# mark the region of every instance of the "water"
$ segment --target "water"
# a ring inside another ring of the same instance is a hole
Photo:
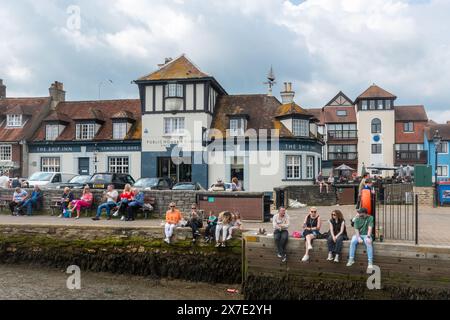
[[[197,300],[236,300],[242,298],[240,294],[233,294],[227,293],[227,288],[240,289],[238,285],[214,285],[202,283],[196,283],[174,280],[157,280],[141,277],[103,273],[81,272],[81,290],[68,290],[66,284],[67,279],[70,275],[65,273],[65,270],[52,269],[22,265],[0,265],[0,300],[33,300],[37,299],[74,300],[172,300],[192,299]]]

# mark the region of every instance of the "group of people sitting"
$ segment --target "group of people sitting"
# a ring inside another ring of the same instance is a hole
[[[205,241],[209,242],[215,239],[216,243],[216,247],[226,247],[226,241],[231,239],[235,230],[240,230],[242,226],[241,218],[239,212],[233,213],[226,211],[222,212],[216,216],[211,211],[207,219],[205,222],[199,214],[196,204],[192,204],[190,213],[185,220],[179,209],[177,209],[176,204],[172,202],[169,206],[169,209],[166,213],[166,218],[164,226],[165,237],[164,241],[168,244],[170,244],[175,228],[180,227],[191,227],[193,240],[194,244],[200,236],[201,237],[200,229],[206,224],[205,233]]]
[[[25,214],[31,217],[33,209],[38,207],[42,205],[43,194],[39,186],[35,186],[31,194],[30,194],[25,190],[20,187],[16,187],[13,195],[12,200],[9,204],[9,208],[12,215],[16,216]]]
[[[358,244],[364,244],[368,255],[368,268],[373,269],[373,240],[372,236],[374,228],[374,219],[368,212],[366,208],[359,208],[355,217],[351,220],[351,224],[355,232],[351,240],[348,260],[347,265],[349,267],[353,265],[355,261],[355,253]],[[339,264],[344,241],[348,240],[346,224],[343,214],[340,210],[333,210],[328,221],[329,232],[325,236],[327,240],[328,248],[328,260]],[[285,208],[281,207],[278,212],[273,218],[274,238],[277,251],[277,256],[285,263],[287,259],[286,247],[289,237],[289,232],[290,220]],[[308,262],[310,258],[309,254],[312,249],[313,240],[321,236],[320,232],[321,226],[321,219],[315,207],[312,207],[304,220],[302,236],[305,240],[305,254],[302,259],[302,262]]]
[[[114,216],[121,216],[121,221],[134,221],[138,209],[144,207],[144,193],[135,188],[133,188],[128,183],[120,195],[113,185],[109,185],[103,195],[102,204],[98,206],[96,216],[91,220],[99,221],[102,215],[103,211],[105,211],[107,220],[111,220],[113,212]],[[82,208],[91,208],[93,204],[94,198],[93,194],[88,186],[85,186],[82,192],[81,198],[76,200],[70,188],[65,188],[61,197],[61,211],[60,218],[70,218],[75,216],[75,219],[79,219]]]

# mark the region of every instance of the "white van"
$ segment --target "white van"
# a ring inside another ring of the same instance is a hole
[[[76,174],[63,173],[57,172],[37,172],[33,174],[32,174],[27,181],[28,183],[29,188],[33,188],[36,185],[44,187],[49,184],[52,183],[66,183],[70,181]]]

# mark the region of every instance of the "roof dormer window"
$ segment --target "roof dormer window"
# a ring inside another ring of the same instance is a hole
[[[237,136],[243,136],[246,130],[247,120],[244,118],[233,118],[235,119],[230,119],[230,136],[234,137]]]
[[[307,137],[309,137],[309,120],[301,119],[293,119],[292,126],[292,132],[294,136]]]
[[[78,123],[80,124],[76,124],[76,140],[92,140],[94,137],[96,132],[95,123]]]
[[[165,97],[168,98],[183,98],[183,85],[175,83],[170,83],[166,85],[165,90]]]
[[[128,131],[128,123],[126,122],[114,122],[113,125],[113,139],[116,140],[121,140],[125,139]]]
[[[337,116],[342,117],[346,117],[347,115],[347,110],[337,110],[336,112]]]
[[[47,124],[46,127],[46,140],[51,141],[53,141],[57,139],[59,135],[59,125],[57,124]]]
[[[12,114],[11,115],[7,115],[7,127],[17,128],[18,127],[22,127],[22,115]]]

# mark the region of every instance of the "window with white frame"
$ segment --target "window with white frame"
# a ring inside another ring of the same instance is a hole
[[[11,161],[12,159],[12,149],[11,145],[1,145],[0,148],[0,161]]]
[[[369,102],[369,106],[370,110],[375,110],[375,100],[370,100]]]
[[[287,156],[286,159],[286,178],[289,179],[300,179],[301,177],[301,156]]]
[[[440,177],[447,177],[448,175],[448,166],[438,166],[437,169],[437,175]]]
[[[382,154],[382,144],[372,144],[372,154]]]
[[[404,125],[404,132],[413,132],[414,130],[414,123],[412,122],[405,122]]]
[[[174,83],[172,83],[165,86],[165,97],[168,98],[183,98],[183,85]]]
[[[42,158],[41,159],[41,171],[44,172],[59,172],[61,171],[60,164],[60,158],[58,157],[44,157]]]
[[[108,171],[112,173],[129,173],[129,157],[124,156],[126,157],[109,157],[108,160]]]
[[[94,138],[95,134],[95,124],[93,123],[82,123],[80,124],[76,124],[76,139],[79,140],[91,140]]]
[[[361,109],[363,110],[367,110],[368,108],[368,102],[367,100],[363,100],[361,103]]]
[[[391,109],[392,104],[391,100],[385,100],[385,109]]]
[[[183,118],[164,118],[164,134],[167,135],[180,135],[184,134],[185,124],[185,119]]]
[[[312,156],[307,156],[306,167],[306,179],[313,179],[314,177],[314,157]]]
[[[114,123],[113,124],[113,139],[117,140],[121,140],[125,138],[127,134],[127,123],[125,122],[116,122]]]
[[[379,110],[383,110],[384,106],[383,105],[383,100],[377,100],[377,109]]]
[[[309,137],[309,122],[308,120],[298,119],[293,119],[293,123],[292,124],[293,128],[293,132],[294,136],[298,136]]]
[[[448,153],[448,144],[445,140],[445,142],[440,142],[442,143],[438,144],[436,148],[438,153],[440,153],[444,154]]]
[[[46,125],[46,140],[53,141],[51,140],[56,140],[59,135],[59,125],[55,124],[50,124],[52,125]]]
[[[230,136],[243,136],[246,128],[246,119],[242,118],[236,118],[234,119],[230,119]]]
[[[16,115],[12,114],[14,115],[7,115],[7,127],[22,127],[22,115]]]

